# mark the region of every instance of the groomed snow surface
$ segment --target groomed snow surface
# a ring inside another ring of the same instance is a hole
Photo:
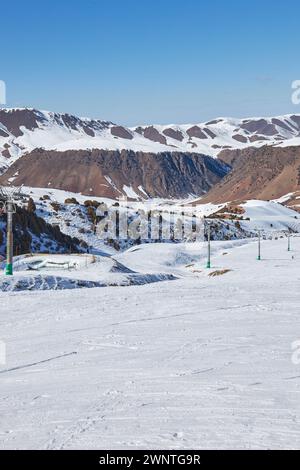
[[[127,269],[141,273],[172,273],[178,279],[139,286],[121,286],[53,291],[0,292],[0,339],[6,343],[7,363],[0,366],[1,391],[0,404],[0,449],[135,449],[228,448],[241,449],[298,448],[300,439],[300,366],[292,362],[292,343],[300,339],[299,286],[300,238],[291,237],[292,251],[287,252],[287,238],[262,241],[262,261],[256,261],[257,241],[212,242],[212,269],[205,269],[205,246],[156,244],[136,247],[114,258]],[[101,277],[95,263],[76,271],[76,275],[92,280]],[[231,271],[214,276],[208,274],[227,269]]]

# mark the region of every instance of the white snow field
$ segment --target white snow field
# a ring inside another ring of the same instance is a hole
[[[292,251],[287,252],[287,238],[262,242],[262,261],[256,261],[257,242],[213,242],[212,269],[205,269],[205,248],[200,246],[158,244],[136,247],[116,258],[127,267],[142,272],[173,272],[178,279],[139,286],[123,286],[53,291],[1,292],[0,297],[0,340],[6,344],[6,364],[0,364],[0,449],[183,449],[271,449],[290,449],[300,447],[300,367],[292,357],[292,344],[300,338],[299,284],[300,238],[293,237],[291,241]],[[225,269],[231,270],[215,277],[208,274]]]

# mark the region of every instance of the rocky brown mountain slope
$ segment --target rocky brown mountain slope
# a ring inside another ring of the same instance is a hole
[[[61,152],[37,149],[17,160],[0,178],[0,184],[5,185],[12,183],[18,186],[22,184],[34,187],[57,188],[90,195],[104,196],[114,198],[124,195],[130,197],[134,196],[133,190],[138,196],[181,198],[192,194],[201,195],[205,193],[223,178],[231,168],[217,159],[193,153],[165,152],[156,154],[123,150],[121,151],[91,150],[67,151]]]
[[[216,203],[220,203],[229,201],[253,199],[261,199],[266,200],[279,198],[288,193],[294,192],[300,189],[300,147],[288,147],[284,148],[265,146],[262,148],[252,148],[223,153],[222,156],[226,162],[233,166],[233,170],[201,199],[201,203],[211,202]]]

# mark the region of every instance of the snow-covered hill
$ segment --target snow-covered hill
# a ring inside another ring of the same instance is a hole
[[[123,201],[118,208],[119,213],[125,212],[129,220],[142,224],[142,219],[150,210],[153,218],[161,215],[165,224],[170,222],[170,212],[173,220],[170,230],[170,234],[174,234],[174,227],[181,223],[183,211],[187,228],[191,226],[193,217],[197,218],[198,222],[205,217],[210,219],[211,231],[211,237],[215,240],[233,240],[256,236],[258,228],[267,238],[275,233],[300,232],[300,215],[290,208],[283,206],[280,202],[252,200],[240,205],[240,214],[236,215],[227,204],[201,204],[193,206],[192,201],[153,199],[146,201]],[[121,238],[112,242],[101,238],[95,231],[93,216],[97,204],[103,203],[115,210],[115,200],[94,197],[92,202],[86,196],[59,190],[44,188],[23,188],[24,193],[35,201],[36,215],[42,218],[49,224],[59,227],[61,232],[71,237],[79,239],[85,243],[91,253],[100,254],[109,256],[139,243],[150,243],[157,242],[158,238],[137,240]],[[170,244],[172,240],[162,233],[162,240]],[[204,238],[205,234],[203,230],[199,236]],[[189,239],[187,230],[184,239]]]
[[[220,151],[227,149],[245,148],[249,146],[276,145],[300,145],[300,115],[290,115],[267,118],[249,118],[245,119],[219,118],[212,121],[198,124],[172,125],[152,125],[130,128],[107,121],[76,117],[72,115],[43,111],[27,108],[2,108],[0,112],[0,168],[5,169],[25,153],[37,148],[62,151],[92,149],[117,150],[127,150],[156,153],[169,151],[200,153],[216,157]]]
[[[242,149],[250,146],[277,145],[287,146],[290,145],[300,145],[300,115],[285,115],[281,116],[264,118],[259,117],[239,119],[223,117],[204,123],[197,124],[141,126],[131,129],[138,132],[145,137],[161,144],[170,146],[186,151],[190,151],[202,153],[213,156],[217,156],[222,150],[231,149]]]

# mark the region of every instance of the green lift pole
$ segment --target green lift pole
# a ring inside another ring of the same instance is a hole
[[[13,215],[16,211],[16,207],[14,203],[14,198],[19,197],[21,188],[16,188],[11,186],[9,187],[5,187],[1,186],[0,189],[0,194],[1,198],[5,203],[5,210],[7,214],[6,240],[6,259],[5,274],[10,276],[13,275]]]
[[[261,260],[261,232],[262,231],[258,230],[258,253],[257,260]]]
[[[13,237],[12,222],[14,210],[14,206],[12,201],[8,200],[6,204],[7,217],[7,221],[6,250],[6,261],[5,274],[8,275],[13,275]]]
[[[208,223],[207,234],[207,240],[208,244],[207,245],[208,249],[207,256],[207,263],[206,268],[211,268],[211,254],[210,239],[211,235],[210,226]]]

